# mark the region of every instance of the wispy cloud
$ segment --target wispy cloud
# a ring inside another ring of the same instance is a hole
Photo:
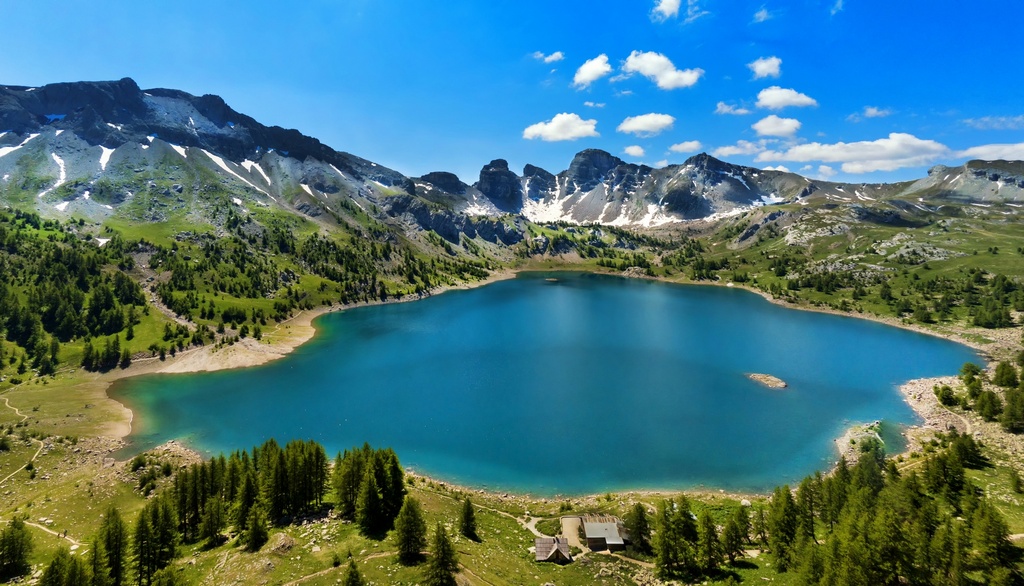
[[[1017,130],[1024,129],[1024,114],[1017,116],[989,116],[977,118],[970,118],[963,120],[963,123],[978,130]]]
[[[684,22],[688,24],[693,22],[702,17],[710,14],[708,10],[703,10],[700,6],[700,0],[687,0],[687,15]]]
[[[564,53],[560,51],[557,51],[549,55],[545,55],[543,52],[537,51],[532,54],[533,58],[544,62],[545,63],[551,63],[563,60],[564,58]]]
[[[579,67],[574,77],[573,86],[582,89],[587,87],[596,80],[609,74],[612,70],[606,53],[589,60]]]
[[[752,113],[749,109],[738,107],[721,101],[717,103],[714,113],[720,115],[746,115]]]
[[[835,0],[835,1],[831,8],[830,12],[832,16],[836,15],[839,12],[843,10],[844,6],[844,0]]]
[[[678,70],[669,58],[662,54],[654,52],[647,52],[633,51],[626,60],[622,69],[625,74],[639,73],[656,83],[659,88],[666,90],[690,87],[696,84],[704,72],[701,68]]]
[[[781,74],[781,66],[782,60],[778,57],[773,56],[769,57],[762,57],[746,65],[754,73],[754,79],[769,78],[767,77],[778,78]]]
[[[598,103],[591,101],[585,101],[584,104],[586,107],[595,108],[604,108],[606,104],[604,103]]]
[[[712,151],[712,155],[719,158],[723,158],[740,155],[751,155],[760,153],[766,151],[769,144],[776,141],[773,139],[763,139],[756,142],[743,140],[739,140],[735,145],[729,145],[717,148]]]
[[[597,120],[593,119],[586,120],[574,113],[561,113],[554,116],[551,120],[537,123],[526,128],[523,133],[523,138],[531,140],[538,138],[546,142],[568,141],[586,137],[596,137],[600,136],[596,129]]]
[[[762,23],[772,18],[773,16],[770,11],[763,7],[755,13],[753,19],[754,23]]]
[[[861,112],[855,113],[848,116],[847,120],[855,123],[860,122],[864,119],[879,118],[883,118],[892,115],[893,111],[887,108],[881,108],[873,106],[865,106]]]

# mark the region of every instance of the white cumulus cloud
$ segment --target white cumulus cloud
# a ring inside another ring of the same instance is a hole
[[[653,167],[658,169],[666,167],[669,165],[669,161],[667,159],[663,159],[654,163]]]
[[[670,151],[678,153],[687,153],[699,151],[702,147],[702,143],[697,140],[692,140],[690,141],[686,141],[674,144],[669,147]]]
[[[607,75],[612,71],[608,58],[606,54],[602,54],[589,60],[579,67],[574,77],[573,85],[579,88],[585,88],[598,79]]]
[[[661,21],[677,16],[679,12],[681,1],[679,0],[656,0],[652,13],[652,18]]]
[[[533,53],[533,57],[538,60],[542,61],[545,63],[551,63],[563,60],[564,56],[563,52],[557,51],[549,55],[546,55],[542,52],[538,51]]]
[[[799,130],[802,124],[799,120],[792,118],[782,118],[773,114],[766,117],[751,126],[759,136],[791,137]]]
[[[974,159],[991,160],[1024,160],[1024,143],[1019,143],[1015,144],[996,144],[982,145],[966,149],[957,153],[958,157]]]
[[[820,165],[818,168],[818,174],[821,178],[826,179],[833,177],[837,173],[833,167],[826,165]]]
[[[586,107],[595,108],[603,108],[605,107],[605,103],[596,103],[592,101],[585,101],[584,104]]]
[[[625,147],[624,152],[628,155],[637,158],[645,156],[645,150],[642,146],[636,145],[633,145]]]
[[[940,158],[950,154],[950,149],[941,143],[931,140],[920,139],[913,135],[904,133],[890,133],[888,137],[872,141],[842,142],[832,144],[812,143],[793,146],[783,151],[764,151],[757,156],[756,161],[776,161],[840,163],[842,171],[848,173],[866,173],[876,171],[892,171],[902,168],[928,165]]]
[[[746,66],[754,73],[754,79],[769,78],[767,77],[778,78],[781,74],[781,69],[782,59],[776,56],[758,58]]]
[[[788,88],[782,88],[778,86],[772,86],[763,90],[758,94],[757,107],[774,110],[779,110],[788,107],[797,107],[818,106],[817,101],[807,95]]]
[[[674,124],[675,118],[671,115],[655,113],[651,113],[643,115],[628,117],[617,127],[617,131],[644,137],[654,136],[667,129],[671,128]]]
[[[721,115],[746,115],[751,113],[750,109],[734,106],[721,101],[717,103],[714,113]]]
[[[763,170],[768,171],[777,171],[789,173],[790,169],[782,165],[778,165],[776,166],[767,166],[763,167]]]
[[[647,52],[633,51],[626,60],[623,67],[623,71],[628,74],[639,73],[656,83],[658,87],[665,90],[689,87],[697,83],[704,72],[701,68],[679,70],[665,55],[654,52]]]
[[[600,136],[596,129],[597,119],[584,120],[575,113],[561,113],[556,115],[549,121],[536,123],[526,128],[523,133],[523,139],[534,139],[539,138],[545,141],[560,141],[575,140],[580,138]]]
[[[755,13],[753,18],[755,23],[762,23],[772,18],[773,15],[765,8],[763,7]]]

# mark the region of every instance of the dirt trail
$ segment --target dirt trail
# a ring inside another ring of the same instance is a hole
[[[334,571],[346,571],[347,562],[335,567],[331,567],[296,579],[286,583],[282,586],[295,586],[309,580],[326,575]],[[384,557],[397,555],[397,551],[383,552],[375,553],[365,557],[361,561],[363,562]]]
[[[33,522],[25,521],[25,525],[28,525],[43,531],[59,538],[64,539],[71,543],[73,545],[80,547],[86,545],[83,543],[78,541],[65,533],[55,531],[43,525]]]

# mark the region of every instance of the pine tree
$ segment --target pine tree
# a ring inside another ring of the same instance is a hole
[[[247,551],[252,552],[258,551],[267,541],[269,537],[267,527],[267,520],[260,506],[255,506],[251,508],[247,524],[248,528],[244,536],[244,543]]]
[[[214,543],[220,539],[220,533],[225,524],[225,517],[222,499],[218,496],[208,499],[203,509],[203,513],[200,530],[200,538],[207,539],[210,544]]]
[[[342,586],[364,586],[364,581],[354,561],[350,559],[345,575],[342,582]]]
[[[367,466],[362,484],[360,489],[356,512],[356,521],[360,528],[360,532],[365,536],[377,536],[380,532],[383,524],[381,499],[375,475],[372,466]]]
[[[467,496],[463,503],[460,516],[460,533],[467,538],[476,541],[478,540],[474,506]]]
[[[697,563],[701,571],[706,574],[716,571],[722,561],[722,550],[715,524],[709,513],[705,510],[701,514],[697,522],[698,536],[696,551],[697,555]]]
[[[123,586],[127,580],[127,562],[129,546],[129,538],[128,529],[116,507],[112,506],[108,508],[100,527],[99,540],[102,544],[107,568],[111,586]]]
[[[632,548],[643,555],[650,555],[652,552],[651,541],[651,532],[650,523],[647,517],[646,507],[641,503],[636,503],[631,511],[626,515],[625,522],[625,528],[631,541]]]
[[[133,542],[134,559],[137,582],[140,586],[149,586],[152,581],[152,577],[156,570],[157,557],[155,540],[148,516],[143,511],[136,524]]]
[[[998,386],[1006,388],[1014,388],[1019,385],[1019,381],[1016,369],[1010,362],[1004,361],[1000,361],[996,367],[994,375],[992,379],[992,383]]]
[[[731,515],[727,521],[723,529],[721,541],[722,541],[722,550],[727,557],[730,563],[734,563],[737,557],[743,556],[743,536],[736,515]]]
[[[67,548],[61,546],[54,557],[46,567],[39,581],[39,586],[76,586],[80,584],[84,585],[88,583],[88,578],[85,574],[86,570],[78,557],[72,557]]]
[[[30,571],[29,556],[34,548],[31,535],[20,517],[14,517],[0,533],[0,579],[5,581],[26,574]]]
[[[106,560],[106,554],[104,550],[102,541],[97,536],[91,543],[89,554],[88,564],[89,572],[91,579],[87,586],[110,586],[111,582],[109,575],[109,570]]]
[[[399,562],[405,565],[412,565],[418,563],[421,558],[421,552],[426,546],[426,537],[427,530],[419,502],[414,497],[407,497],[395,521],[395,530]]]
[[[768,517],[768,542],[776,563],[777,570],[784,573],[793,560],[793,547],[797,530],[797,508],[788,486],[775,488]]]
[[[456,586],[455,575],[459,570],[456,552],[442,524],[439,522],[436,526],[430,558],[427,563],[424,579],[426,586]]]

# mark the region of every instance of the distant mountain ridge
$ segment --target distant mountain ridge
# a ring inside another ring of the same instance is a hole
[[[539,223],[563,222],[645,228],[732,215],[763,206],[784,203],[865,203],[894,199],[896,208],[915,206],[926,211],[947,202],[985,206],[993,202],[1014,206],[1024,203],[1024,163],[972,161],[958,168],[936,167],[922,180],[893,184],[846,184],[812,180],[793,173],[764,170],[727,163],[702,153],[680,164],[657,169],[626,162],[604,151],[589,148],[577,154],[566,169],[556,174],[529,164],[517,175],[502,158],[485,165],[472,186],[442,170],[414,178],[351,154],[338,151],[300,132],[263,124],[230,108],[221,97],[163,89],[142,90],[131,78],[118,81],[59,83],[40,87],[0,86],[0,199],[34,207],[49,214],[79,214],[98,218],[118,213],[118,207],[146,189],[162,171],[185,162],[216,174],[225,188],[258,205],[278,206],[313,217],[343,213],[342,209],[353,206],[457,240],[459,234],[484,232],[500,242],[516,241],[514,225],[496,220],[506,214]],[[97,198],[97,182],[113,184],[117,193]],[[202,185],[180,187],[200,194]]]

